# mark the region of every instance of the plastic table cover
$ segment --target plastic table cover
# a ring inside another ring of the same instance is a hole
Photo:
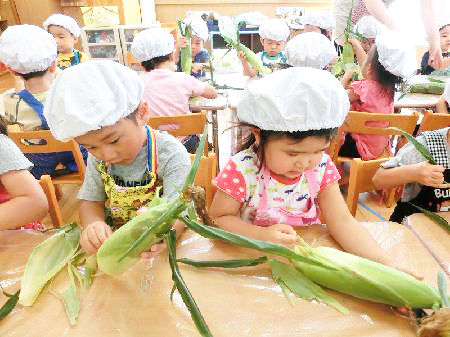
[[[325,305],[315,302],[308,302],[292,296],[293,307],[270,276],[268,265],[228,270],[220,269],[198,269],[180,264],[181,272],[214,336],[295,336],[360,337],[365,336],[402,337],[415,336],[414,328],[408,318],[400,316],[390,307],[365,301],[330,291],[340,302],[350,309],[351,314],[346,316]],[[199,336],[178,292],[174,293],[172,305],[169,296],[172,287],[171,274],[166,253],[153,259],[141,261],[130,270],[118,278],[112,278],[105,275],[97,275],[90,289],[81,293],[81,309],[77,324],[71,328],[64,312],[62,301],[58,298],[59,290],[65,287],[66,273],[65,269],[43,291],[32,307],[17,306],[0,324],[0,337],[11,337],[44,336],[49,337],[74,336],[119,337],[164,336]],[[437,285],[436,276],[439,266],[425,248],[406,227],[393,223],[365,223],[371,234],[383,248],[406,265],[418,271],[433,285]],[[20,281],[27,258],[35,245],[45,239],[48,235],[29,231],[2,231],[0,235],[0,284],[7,293],[15,292],[20,286]],[[228,245],[222,242],[209,240],[187,230],[178,242],[177,256],[201,260],[251,258],[263,255],[259,252]],[[325,226],[313,226],[307,229],[299,229],[299,235],[315,245],[337,246],[328,233]],[[2,294],[0,300],[1,305],[7,300]]]

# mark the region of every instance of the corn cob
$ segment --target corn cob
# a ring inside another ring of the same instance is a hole
[[[352,46],[349,42],[345,42],[343,46],[342,55],[341,59],[345,66],[345,64],[354,63],[354,52]]]
[[[429,82],[431,83],[426,83],[414,84],[410,86],[409,91],[412,93],[422,93],[429,94],[442,95],[444,91],[445,87],[445,83],[433,82]]]
[[[321,262],[336,270],[327,269],[299,261],[291,261],[295,266],[312,281],[325,287],[363,299],[399,307],[420,308],[434,308],[442,306],[442,301],[437,290],[425,283],[416,279],[410,275],[393,268],[344,252],[328,247],[319,247],[313,248],[301,240],[300,244],[295,247],[295,252],[299,254]]]
[[[181,20],[178,20],[179,30],[180,28],[180,33],[186,38],[187,42],[186,47],[182,48],[181,47],[180,53],[181,65],[182,71],[190,75],[192,71],[192,61],[191,38],[191,29],[189,24],[188,24],[183,24]],[[184,29],[183,30],[183,25],[184,25]]]

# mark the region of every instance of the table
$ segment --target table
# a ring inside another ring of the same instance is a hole
[[[279,288],[271,279],[269,270],[265,265],[237,270],[199,270],[192,267],[180,265],[181,272],[211,330],[215,337],[242,336],[259,336],[282,337],[288,336],[329,337],[414,337],[415,333],[408,320],[399,316],[389,307],[330,292],[352,312],[346,316],[325,305],[292,297],[292,307]],[[199,336],[178,293],[174,293],[172,305],[169,296],[172,286],[171,276],[166,253],[154,259],[140,262],[125,274],[117,278],[97,275],[91,288],[81,293],[81,310],[77,325],[70,327],[59,299],[49,293],[47,287],[32,307],[18,307],[0,323],[0,337],[24,337],[33,336],[58,337],[62,336],[79,337],[91,336],[102,337],[181,336],[190,337]],[[430,284],[436,285],[436,273],[439,268],[438,264],[412,233],[406,227],[393,223],[366,223],[365,225],[380,245],[396,258],[422,273]],[[0,283],[6,292],[14,292],[18,287],[24,264],[33,247],[45,238],[46,234],[37,234],[30,231],[2,231],[0,235]],[[263,255],[255,251],[233,247],[223,243],[206,239],[188,230],[183,233],[178,245],[177,257],[187,257],[200,260],[250,258]],[[313,226],[298,231],[305,241],[337,247],[324,226]],[[56,295],[64,282],[62,275],[56,279],[50,287]],[[0,295],[0,304],[6,300],[5,296]]]
[[[405,224],[418,238],[444,270],[450,278],[450,233],[441,226],[430,219],[422,213],[417,213],[407,217],[404,221]],[[438,214],[450,222],[450,212],[439,212]]]
[[[440,96],[432,94],[414,93],[407,94],[400,100],[396,99],[394,102],[394,111],[399,112],[403,108],[429,109],[431,109],[435,107],[437,103]]]

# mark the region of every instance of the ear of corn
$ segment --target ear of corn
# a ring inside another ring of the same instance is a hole
[[[444,91],[445,87],[445,83],[433,82],[429,82],[431,83],[421,83],[413,84],[409,86],[409,92],[414,93],[422,93],[429,94],[442,95]]]
[[[180,32],[186,39],[187,41],[186,47],[182,48],[181,47],[180,53],[181,65],[182,71],[190,75],[192,71],[192,60],[191,37],[191,28],[189,24],[185,24],[180,20],[178,20],[178,24]]]
[[[395,269],[363,258],[328,247],[319,247],[313,248],[301,240],[299,245],[294,248],[298,254],[335,266],[335,270],[326,269],[299,261],[292,261],[297,268],[310,279],[319,285],[360,298],[375,302],[383,303],[397,307],[422,308],[432,308],[441,305],[441,300],[437,290],[408,274]]]
[[[346,64],[353,63],[354,61],[354,52],[352,46],[349,42],[345,42],[343,46],[342,54],[342,58],[341,58],[345,65]]]
[[[80,230],[78,226],[74,225],[69,225],[56,233],[35,247],[25,266],[25,271],[21,281],[21,291],[19,297],[19,303],[25,306],[31,306],[34,302],[47,282],[57,274],[72,258],[78,249],[80,237]]]

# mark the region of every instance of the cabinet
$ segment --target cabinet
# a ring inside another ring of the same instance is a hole
[[[92,59],[113,60],[123,64],[123,55],[119,35],[119,29],[116,27],[100,27],[96,28],[84,27],[81,30],[81,38],[83,50],[88,53],[89,57]]]

